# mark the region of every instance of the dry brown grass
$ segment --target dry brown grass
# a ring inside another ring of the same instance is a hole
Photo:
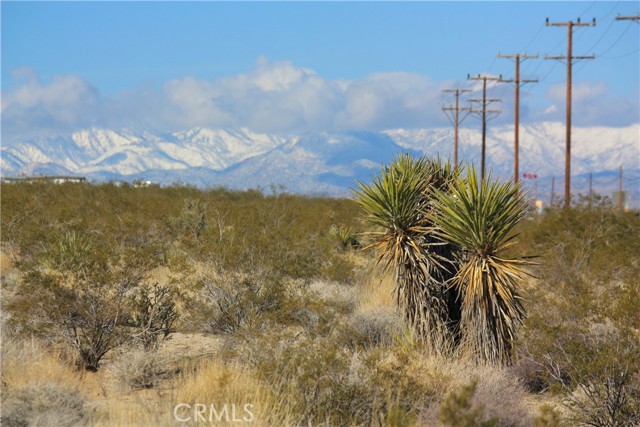
[[[359,286],[358,308],[363,310],[382,307],[396,310],[397,306],[394,295],[395,285],[391,272],[383,273],[380,268],[375,268]]]
[[[3,250],[1,251],[0,252],[0,276],[4,276],[7,271],[10,270],[13,266],[13,261],[11,257]]]
[[[189,372],[180,379],[175,388],[173,398],[175,403],[204,404],[209,408],[213,404],[219,412],[226,404],[230,409],[234,404],[237,409],[237,418],[249,415],[243,411],[244,405],[251,405],[249,409],[253,418],[251,424],[262,426],[283,426],[296,425],[294,416],[287,408],[286,396],[278,396],[273,393],[270,388],[260,382],[246,366],[225,363],[220,357],[214,357],[203,361],[196,370]],[[227,422],[223,420],[215,425],[234,425],[234,422]]]
[[[18,426],[22,425],[35,426],[57,425],[61,427],[78,425],[85,421],[89,411],[88,393],[83,384],[82,377],[74,368],[70,362],[66,361],[59,352],[49,350],[36,340],[25,340],[21,341],[2,339],[2,402],[3,406],[1,425],[6,426]]]
[[[12,389],[27,385],[36,385],[50,383],[54,383],[71,388],[79,388],[82,384],[82,376],[72,364],[67,362],[60,352],[51,349],[35,339],[25,340],[3,339],[2,344],[2,380],[3,386]]]

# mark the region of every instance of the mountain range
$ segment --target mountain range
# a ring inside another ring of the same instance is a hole
[[[283,186],[290,192],[336,196],[347,196],[356,185],[356,180],[366,181],[401,151],[445,158],[453,157],[453,129],[445,128],[421,129],[396,129],[381,131],[311,132],[294,135],[282,135],[259,133],[246,129],[212,129],[198,128],[172,133],[94,128],[75,132],[69,135],[55,135],[16,142],[2,146],[0,156],[1,176],[38,175],[81,175],[97,181],[130,181],[142,179],[165,185],[186,184],[200,187],[223,186],[236,189]],[[589,173],[593,174],[593,190],[606,196],[617,190],[619,167],[623,167],[623,187],[629,194],[629,205],[640,205],[640,124],[625,127],[572,128],[572,192],[588,192]],[[539,198],[550,198],[551,182],[555,176],[555,194],[561,194],[565,156],[565,126],[561,123],[548,122],[520,126],[520,172],[537,173]],[[513,126],[494,126],[487,133],[487,164],[494,176],[506,179],[513,175]],[[459,135],[459,158],[479,164],[482,135],[478,129],[462,128]],[[533,182],[525,184],[533,192]]]

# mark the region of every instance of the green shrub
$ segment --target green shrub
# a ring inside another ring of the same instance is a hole
[[[78,366],[90,370],[97,370],[101,358],[127,338],[122,325],[130,312],[129,299],[132,290],[140,285],[147,271],[143,262],[136,258],[125,258],[130,252],[116,256],[114,249],[98,243],[92,239],[73,233],[61,235],[56,242],[45,248],[33,262],[20,264],[24,274],[15,299],[7,306],[12,314],[10,321],[25,333],[35,333],[56,341],[63,340],[75,350]]]
[[[160,340],[165,339],[172,330],[173,325],[178,316],[176,308],[174,292],[168,287],[157,284],[151,285],[142,285],[137,287],[131,295],[131,309],[129,315],[129,323],[134,329],[131,334],[131,337],[142,344],[145,350],[154,350],[158,347]]]
[[[484,410],[482,406],[476,406],[472,404],[472,399],[476,391],[477,383],[477,379],[449,393],[444,399],[440,407],[440,425],[448,427],[492,427],[498,424],[499,419],[495,418],[485,419]]]
[[[565,408],[564,421],[572,425],[623,425],[635,422],[629,420],[629,414],[637,410],[639,399],[631,380],[640,372],[640,316],[636,307],[640,301],[636,287],[640,266],[637,255],[640,250],[640,243],[636,237],[640,231],[640,218],[632,214],[615,212],[607,208],[581,206],[568,210],[550,210],[544,215],[526,223],[520,229],[528,246],[517,248],[521,254],[534,251],[540,254],[542,267],[536,269],[537,280],[532,281],[527,295],[529,316],[525,323],[523,338],[515,345],[518,359],[515,370],[530,390],[536,392],[550,391],[558,396]]]
[[[563,401],[568,410],[568,420],[576,425],[593,426],[632,426],[640,424],[640,381],[632,377],[627,366],[614,366],[604,375],[594,376],[590,378],[583,378],[576,390],[566,395]]]
[[[540,414],[535,420],[534,427],[561,427],[561,416],[558,410],[547,404],[545,404],[540,407]]]

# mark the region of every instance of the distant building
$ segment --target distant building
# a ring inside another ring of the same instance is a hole
[[[148,187],[154,184],[152,181],[151,181],[139,179],[132,182],[134,188],[141,188]]]
[[[45,175],[41,176],[19,177],[2,177],[1,182],[5,183],[28,182],[26,183],[45,182],[49,182],[57,184],[70,183],[79,183],[86,182],[86,178],[81,176],[48,176]]]

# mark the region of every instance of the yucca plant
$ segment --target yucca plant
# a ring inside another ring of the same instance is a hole
[[[397,301],[408,323],[433,350],[440,353],[452,348],[452,340],[456,335],[459,308],[454,294],[447,289],[446,281],[452,276],[453,267],[451,263],[453,247],[438,240],[429,213],[432,208],[432,192],[439,188],[448,188],[450,182],[455,181],[459,173],[459,169],[448,164],[444,165],[439,161],[423,158],[415,158],[408,154],[403,154],[398,157],[367,185],[358,181],[358,188],[355,192],[357,203],[366,211],[368,221],[379,230],[366,233],[372,242],[366,247],[379,251],[378,262],[386,261],[385,268],[393,267],[395,271]]]
[[[341,225],[340,227],[334,225],[330,230],[330,235],[336,239],[341,249],[345,251],[351,248],[355,248],[359,247],[359,243],[357,239],[358,233],[354,227]]]
[[[525,216],[526,206],[521,188],[511,182],[502,183],[492,180],[491,175],[485,180],[479,181],[474,167],[468,167],[466,179],[459,179],[446,191],[436,191],[437,208],[432,210],[430,216],[438,229],[437,234],[445,241],[461,249],[463,256],[460,260],[457,272],[451,283],[462,302],[461,335],[461,350],[478,360],[493,363],[507,363],[510,358],[512,342],[516,337],[516,328],[523,320],[525,313],[517,287],[518,282],[526,272],[522,269],[528,262],[521,259],[510,259],[502,256],[503,252],[514,243],[514,236],[510,235],[515,225]]]

